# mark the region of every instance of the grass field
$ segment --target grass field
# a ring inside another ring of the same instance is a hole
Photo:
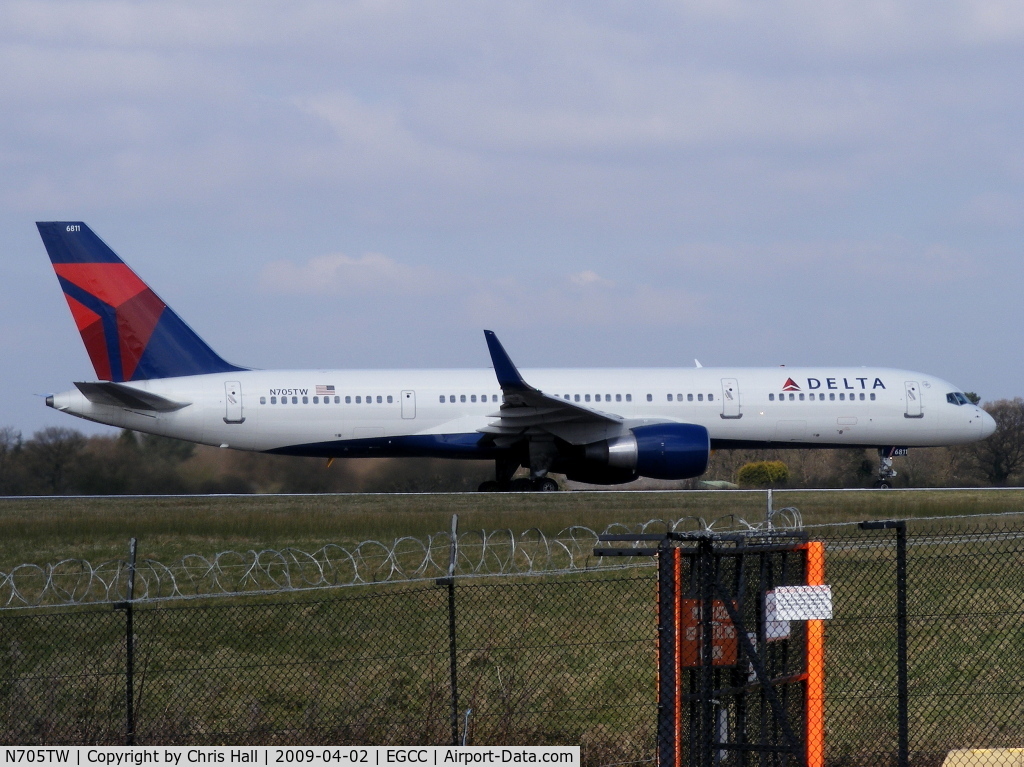
[[[129,537],[139,538],[139,557],[169,561],[194,553],[206,556],[222,551],[288,547],[314,550],[327,543],[343,544],[372,539],[387,541],[403,536],[421,537],[449,529],[452,513],[460,514],[460,530],[509,529],[519,533],[536,527],[550,535],[575,524],[599,530],[612,523],[640,523],[655,519],[673,520],[688,516],[715,519],[730,515],[756,522],[764,519],[766,493],[755,491],[686,491],[678,492],[565,492],[545,494],[473,494],[148,497],[0,498],[0,570],[22,563],[44,564],[74,557],[96,562],[126,557]],[[1000,490],[781,491],[774,491],[774,507],[797,506],[806,525],[871,519],[986,514],[1024,510],[1024,489]]]
[[[141,737],[152,742],[439,742],[447,736],[447,590],[425,584],[368,586],[339,591],[148,605],[137,611]],[[654,663],[653,574],[649,571],[461,581],[457,591],[461,709],[473,709],[470,727],[476,743],[582,742],[589,766],[649,757],[652,752]],[[577,523],[601,529],[609,523],[733,515],[757,522],[763,517],[764,493],[723,492],[565,493],[536,495],[262,496],[198,498],[88,498],[4,499],[0,504],[4,563],[47,562],[74,556],[96,561],[125,555],[129,536],[140,538],[140,556],[169,560],[184,554],[292,546],[312,550],[326,543],[427,535],[447,529],[451,513],[459,513],[463,530],[538,527],[551,534]],[[947,528],[948,544],[911,547],[910,605],[912,746],[925,764],[936,763],[949,748],[1021,742],[1019,706],[1024,685],[1018,678],[1024,651],[1019,613],[1024,601],[1019,537],[971,538],[968,529],[1000,525],[990,518]],[[8,742],[103,741],[117,739],[122,716],[123,614],[99,607],[11,613],[0,628],[0,738]],[[892,750],[895,697],[894,568],[890,534],[830,528],[821,532],[830,540],[828,574],[839,608],[828,628],[828,748],[836,764],[885,764]],[[808,525],[877,518],[938,517],[1020,511],[1024,491],[923,491],[775,492],[775,506],[797,506]]]

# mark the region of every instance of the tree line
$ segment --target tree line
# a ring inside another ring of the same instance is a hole
[[[26,439],[16,428],[0,428],[0,495],[387,492],[470,491],[494,474],[491,462],[432,459],[343,459],[328,467],[325,461],[224,450],[126,430],[115,436],[86,436],[72,428],[48,427]],[[984,441],[953,447],[911,449],[908,457],[897,459],[897,486],[926,487],[1008,486],[1024,484],[1024,399],[1018,398],[984,404],[999,426],[994,434]],[[784,486],[814,488],[869,487],[878,468],[876,451],[860,449],[824,450],[717,450],[711,457],[709,469],[701,479],[737,482],[742,467],[754,462],[781,462],[786,468]],[[660,487],[697,487],[697,481],[656,484]],[[624,487],[644,488],[652,483],[642,481]]]

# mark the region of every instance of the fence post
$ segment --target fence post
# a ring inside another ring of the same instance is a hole
[[[896,529],[896,579],[897,623],[897,672],[898,761],[899,767],[909,767],[909,730],[908,717],[909,699],[908,686],[907,613],[907,544],[905,520],[889,520],[876,522],[861,522],[860,529]]]
[[[458,515],[453,513],[451,527],[450,550],[450,557],[447,578],[448,604],[450,674],[451,696],[451,733],[453,746],[459,746],[458,718],[459,710],[458,694],[456,624],[454,575],[456,566],[458,542]]]
[[[701,652],[699,675],[700,697],[700,750],[698,758],[701,767],[711,767],[714,750],[712,745],[716,739],[713,690],[714,678],[714,586],[717,576],[713,542],[709,536],[704,536],[699,540],[696,560],[698,564]]]
[[[678,703],[678,639],[677,635],[678,615],[677,573],[678,549],[671,545],[671,540],[666,536],[658,545],[657,554],[658,576],[658,624],[657,631],[658,653],[658,706],[657,767],[677,767],[680,752],[680,727]]]
[[[123,610],[126,614],[126,689],[125,693],[126,707],[126,745],[134,745],[135,728],[134,713],[134,642],[133,609],[134,587],[136,566],[137,538],[130,538],[129,549],[128,576],[126,601],[114,603],[114,610]]]

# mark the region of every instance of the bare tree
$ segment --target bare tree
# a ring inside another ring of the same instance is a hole
[[[989,483],[999,486],[1005,485],[1011,476],[1024,467],[1024,399],[1018,397],[1011,400],[999,400],[985,405],[984,409],[994,418],[997,424],[997,429],[989,438],[971,446],[971,453],[979,472]]]
[[[68,479],[75,461],[79,458],[87,443],[86,438],[79,431],[57,427],[49,427],[35,433],[32,439],[26,443],[24,450],[26,461],[25,468],[32,481],[46,493],[61,494],[68,488]]]

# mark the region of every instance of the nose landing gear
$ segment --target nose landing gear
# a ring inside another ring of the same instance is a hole
[[[908,452],[906,448],[887,447],[889,448],[878,448],[879,464],[880,464],[877,472],[877,477],[872,486],[877,489],[890,489],[893,485],[893,479],[898,473],[892,468],[894,456],[905,456]]]

